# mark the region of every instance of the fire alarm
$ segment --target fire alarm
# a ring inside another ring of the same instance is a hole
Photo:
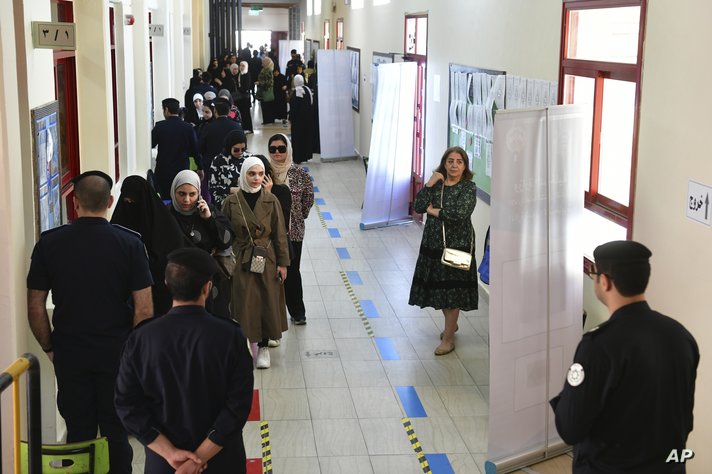
[[[132,25],[135,23],[135,19],[134,15],[130,14],[126,14],[128,15],[125,15],[125,25],[131,26]]]

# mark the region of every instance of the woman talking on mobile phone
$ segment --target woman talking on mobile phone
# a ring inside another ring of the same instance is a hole
[[[183,233],[185,246],[199,248],[212,255],[230,249],[234,238],[234,231],[229,220],[213,206],[201,198],[200,177],[192,170],[183,170],[177,174],[172,183],[171,194],[172,202],[167,206]],[[233,318],[230,312],[231,288],[230,277],[222,267],[213,278],[213,290],[206,304],[206,310],[214,315],[226,318]]]

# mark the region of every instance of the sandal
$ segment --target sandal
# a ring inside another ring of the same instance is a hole
[[[453,343],[451,346],[447,347],[447,346],[443,347],[443,343],[434,350],[434,354],[437,356],[445,355],[450,353],[454,351],[455,350],[455,346]]]
[[[441,332],[439,338],[440,336],[440,340],[442,340],[444,336],[444,332]],[[456,327],[455,331],[456,333],[459,329],[459,327],[457,324]]]

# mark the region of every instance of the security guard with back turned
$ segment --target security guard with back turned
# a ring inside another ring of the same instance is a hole
[[[574,446],[573,473],[685,473],[685,464],[670,453],[684,450],[688,434],[693,430],[693,410],[696,372],[699,360],[699,351],[695,339],[679,322],[650,309],[644,294],[650,276],[649,249],[635,241],[613,241],[597,247],[594,252],[595,263],[588,274],[594,281],[596,297],[608,308],[611,315],[609,320],[585,334],[578,346],[561,394],[549,401],[554,411],[557,430],[564,441]]]

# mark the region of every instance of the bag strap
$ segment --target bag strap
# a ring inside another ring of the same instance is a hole
[[[446,241],[445,227],[445,223],[444,219],[441,219],[442,225],[443,244],[443,248],[447,248]],[[470,254],[472,254],[474,247],[474,230],[470,223],[471,231],[471,239]],[[441,191],[440,208],[442,213],[443,205],[443,199],[445,183],[442,183]]]
[[[253,246],[253,247],[257,247],[251,235],[251,232],[248,224],[243,210],[241,204],[240,200],[240,196],[238,194],[237,198],[241,213],[248,232],[248,235]],[[271,240],[270,240],[266,248],[269,248],[271,245]],[[242,192],[241,189],[240,192]]]

